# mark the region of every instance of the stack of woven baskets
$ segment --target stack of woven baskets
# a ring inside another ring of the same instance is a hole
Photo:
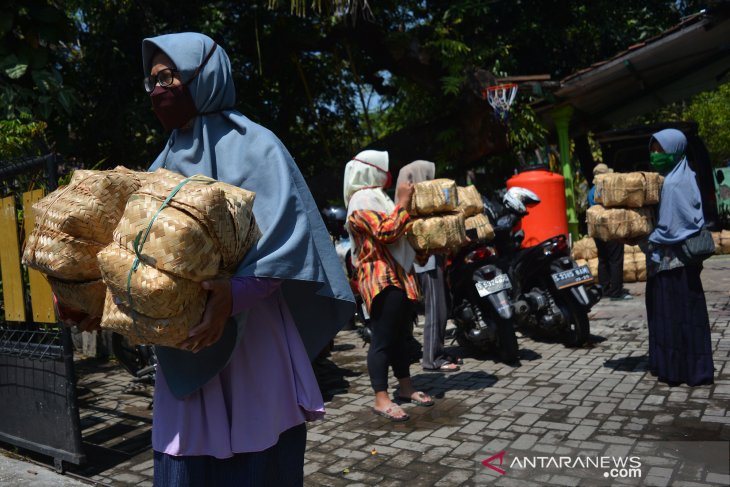
[[[723,230],[720,232],[712,232],[713,240],[715,244],[715,254],[730,254],[730,230]]]
[[[465,216],[465,227],[467,231],[474,229],[477,233],[477,239],[481,241],[488,241],[494,239],[495,235],[494,231],[487,217],[484,213],[484,205],[480,194],[474,185],[463,187],[457,187],[459,204],[456,210]]]
[[[591,207],[587,210],[588,235],[606,241],[610,240],[631,241],[644,237],[650,234],[654,227],[654,211],[653,206],[659,202],[663,177],[656,173],[648,172],[634,172],[630,173],[609,173],[596,176],[595,183],[595,200],[598,204]]]
[[[246,253],[261,235],[252,214],[254,193],[201,176],[186,178],[161,168],[153,173],[126,173],[130,179],[136,178],[138,183],[130,193],[117,195],[113,207],[118,208],[113,225],[107,224],[103,230],[105,246],[97,245],[86,257],[86,266],[103,279],[102,294],[94,296],[93,315],[102,315],[102,327],[124,334],[136,342],[175,346],[187,338],[190,328],[201,320],[208,293],[199,285],[202,280],[231,275]],[[36,228],[29,239],[29,245],[44,235],[47,219],[42,211],[38,211]],[[78,245],[78,239],[74,237],[58,241],[55,247],[64,253]],[[90,304],[82,308],[57,296],[63,305],[89,312]],[[102,212],[90,221],[91,226],[98,226],[108,216]],[[30,254],[26,260],[28,265],[46,272]],[[38,203],[54,207],[53,193]],[[96,171],[100,176],[110,171]],[[74,187],[65,190],[74,194]]]
[[[456,184],[452,179],[435,179],[414,184],[414,193],[407,211],[414,218],[409,224],[407,231],[407,238],[415,250],[426,252],[439,252],[458,248],[468,242],[465,231],[465,218],[463,213],[457,211],[459,204],[459,196]]]
[[[69,184],[51,193],[33,205],[35,224],[33,231],[28,235],[23,254],[23,263],[45,274],[59,302],[68,308],[79,310],[93,316],[101,316],[104,304],[105,287],[97,261],[97,253],[112,241],[112,234],[122,215],[128,197],[141,186],[146,173],[138,173],[120,167],[109,171],[78,170],[73,175]]]
[[[646,280],[646,258],[644,253],[640,250],[639,246],[631,245],[624,245],[623,282],[637,282]],[[587,265],[594,277],[594,281],[598,283],[598,253],[594,238],[586,237],[576,242],[573,246],[572,255],[578,265]]]

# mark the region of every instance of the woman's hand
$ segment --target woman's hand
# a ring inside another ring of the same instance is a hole
[[[100,330],[101,317],[97,316],[92,316],[84,312],[63,306],[54,295],[53,298],[57,318],[66,326],[69,327],[77,326],[81,332],[82,331],[90,332]]]
[[[189,337],[180,344],[180,347],[191,351],[196,352],[217,342],[221,337],[223,333],[224,327],[231,313],[232,307],[231,284],[229,279],[216,279],[201,282],[201,286],[205,289],[209,291],[205,309],[200,323],[191,329],[189,333]]]
[[[396,191],[396,198],[397,204],[402,207],[407,209],[410,205],[411,200],[414,193],[414,185],[410,182],[405,181],[397,186]]]

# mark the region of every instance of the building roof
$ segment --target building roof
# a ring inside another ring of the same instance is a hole
[[[716,9],[704,11],[688,17],[678,24],[656,36],[645,41],[631,46],[611,58],[594,64],[562,79],[559,87],[553,93],[554,101],[541,100],[533,106],[540,113],[546,115],[551,109],[568,104],[575,108],[574,121],[575,130],[580,131],[593,128],[605,128],[632,117],[646,113],[673,102],[688,98],[700,92],[713,89],[724,82],[730,81],[730,2],[721,2]]]

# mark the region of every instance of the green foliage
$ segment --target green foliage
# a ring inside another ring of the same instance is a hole
[[[67,47],[73,40],[73,24],[62,7],[52,0],[27,0],[23,1],[11,1],[0,9],[0,101],[0,118],[12,119],[23,113],[32,113],[34,118],[47,121],[72,115],[75,101],[73,90],[63,84],[62,72],[73,55]]]
[[[684,114],[685,119],[697,121],[699,125],[699,133],[704,140],[713,162],[717,165],[730,159],[730,83],[725,83],[715,90],[702,93],[693,98]]]
[[[23,114],[17,118],[12,120],[0,120],[0,161],[7,160],[29,155],[37,155],[39,151],[38,142],[44,140],[44,132],[47,126],[45,122],[31,120],[30,115]]]
[[[103,168],[121,164],[134,168],[148,167],[167,138],[150,109],[150,100],[142,88],[140,40],[160,34],[184,31],[203,31],[226,48],[233,70],[239,111],[278,134],[293,155],[317,197],[338,198],[343,162],[365,146],[393,150],[400,145],[408,154],[428,150],[441,169],[456,172],[480,164],[499,179],[514,170],[514,154],[506,154],[493,164],[491,156],[507,144],[479,144],[479,138],[504,138],[497,130],[470,130],[497,125],[473,81],[476,69],[516,75],[549,73],[554,80],[603,59],[675,23],[683,13],[677,6],[695,11],[695,3],[670,0],[568,2],[553,0],[424,2],[419,0],[342,1],[338,0],[237,2],[226,0],[206,2],[107,0],[68,0],[62,4],[53,0],[15,0],[7,7],[0,7],[0,105],[10,120],[23,110],[48,123],[49,141],[73,164],[104,160]],[[546,134],[528,105],[530,100],[521,94],[511,114],[509,141],[515,150],[539,144]]]
[[[524,102],[516,103],[510,111],[509,120],[510,129],[508,133],[508,139],[512,148],[515,152],[524,151],[528,149],[541,146],[545,144],[545,139],[548,133],[547,129],[542,125],[536,114],[529,104]]]

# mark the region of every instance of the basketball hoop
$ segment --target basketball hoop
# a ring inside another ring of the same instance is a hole
[[[497,117],[504,122],[507,120],[511,104],[512,104],[516,96],[518,85],[514,83],[510,83],[506,84],[488,86],[485,91],[487,100],[492,107]]]

